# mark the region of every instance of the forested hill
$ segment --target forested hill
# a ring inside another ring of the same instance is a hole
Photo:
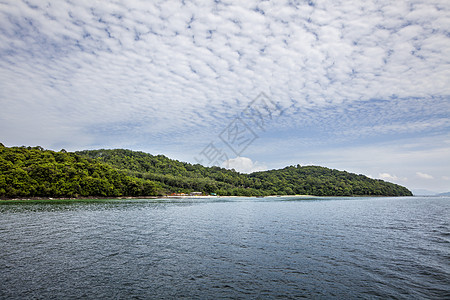
[[[68,153],[64,150],[57,152],[46,150],[40,147],[18,147],[6,148],[0,142],[0,198],[54,197],[79,197],[98,196],[103,197],[156,195],[160,187],[154,182],[125,175],[109,165],[72,153]]]
[[[276,170],[245,174],[217,167],[207,167],[176,161],[161,155],[154,156],[146,153],[120,149],[114,150],[89,150],[72,153],[62,150],[57,152],[37,147],[4,147],[0,142],[0,198],[55,197],[82,197],[95,196],[105,197],[128,196],[152,196],[176,193],[202,192],[206,194],[253,196],[297,194],[306,194],[324,196],[380,195],[389,196],[401,196],[412,195],[409,190],[401,186],[363,176],[321,167],[309,166],[302,167],[298,165]]]
[[[349,196],[362,195],[407,196],[413,195],[408,189],[399,185],[350,173],[317,166],[291,166],[283,169],[245,174],[217,167],[205,167],[198,164],[194,165],[170,159],[162,155],[155,156],[142,152],[120,149],[114,150],[93,150],[81,151],[76,153],[108,164],[124,172],[130,176],[146,179],[158,182],[164,187],[165,191],[181,192],[200,191],[206,193],[216,193],[220,195],[243,195],[247,196],[286,195],[304,194],[322,196]]]

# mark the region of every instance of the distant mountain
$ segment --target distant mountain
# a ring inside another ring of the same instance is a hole
[[[364,176],[317,166],[290,166],[283,169],[244,174],[218,167],[205,167],[198,164],[191,164],[170,159],[162,155],[155,156],[147,153],[121,149],[109,150],[88,150],[71,153],[64,150],[57,152],[37,147],[4,147],[0,142],[0,198],[53,197],[86,197],[147,196],[165,195],[173,193],[181,193],[200,192],[204,194],[247,196],[286,195],[303,194],[321,196],[408,196],[413,194],[407,189],[399,185],[369,178]]]
[[[415,196],[431,196],[436,194],[437,193],[429,190],[423,189],[413,189],[412,192]]]
[[[450,192],[444,192],[446,193],[441,193],[434,195],[437,196],[450,196]]]
[[[436,193],[436,192],[424,189],[414,189],[412,191],[415,197],[416,196],[450,196],[450,192],[440,193]]]

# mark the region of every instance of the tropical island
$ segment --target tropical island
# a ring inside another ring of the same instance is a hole
[[[303,195],[326,196],[412,196],[411,192],[403,186],[365,176],[318,166],[289,166],[282,169],[257,172],[249,174],[245,174],[219,167],[206,167],[199,164],[192,164],[171,159],[163,155],[152,155],[147,153],[123,149],[105,150],[90,150],[71,152],[46,150],[39,146],[33,147],[6,147],[0,143],[0,199],[44,197],[66,198],[164,196],[174,194],[190,194],[195,193],[205,195],[236,196]]]

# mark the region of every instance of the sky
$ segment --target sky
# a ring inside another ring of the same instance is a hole
[[[386,1],[184,1],[0,0],[0,142],[7,146],[41,146],[47,149],[72,151],[85,149],[122,148],[163,155],[182,161],[227,167],[246,172],[282,168],[289,165],[318,165],[362,174],[400,184],[414,190],[424,189],[434,192],[450,192],[450,2],[446,0]]]

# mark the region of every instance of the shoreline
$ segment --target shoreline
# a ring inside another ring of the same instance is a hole
[[[260,197],[256,196],[225,196],[215,195],[217,196],[209,195],[181,195],[177,196],[167,195],[163,195],[161,196],[128,196],[108,197],[98,196],[76,197],[30,197],[4,198],[0,198],[0,202],[7,201],[47,201],[70,200],[115,200],[138,199],[201,199],[224,198],[278,198],[282,197],[286,198],[311,197],[319,197],[321,196],[307,195],[273,195]]]
[[[260,196],[225,196],[215,195],[217,196],[209,195],[172,195],[162,195],[160,196],[128,196],[108,197],[98,196],[76,197],[44,197],[4,198],[0,198],[0,203],[4,202],[15,201],[21,201],[25,202],[30,201],[77,201],[100,200],[138,200],[140,199],[144,200],[146,199],[151,200],[178,199],[204,199],[227,198],[253,198],[257,199],[268,198],[322,198],[339,197],[344,198],[367,197],[415,197],[413,196],[395,196],[383,195],[385,196],[377,195],[363,195],[341,196],[327,196],[305,195],[273,195],[258,197]]]

